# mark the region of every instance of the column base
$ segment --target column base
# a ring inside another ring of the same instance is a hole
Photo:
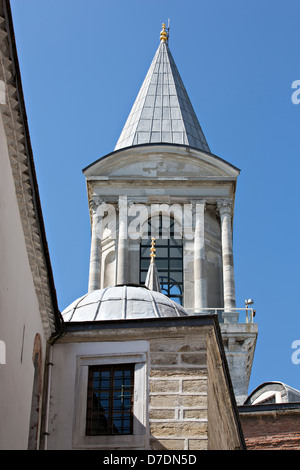
[[[239,312],[237,311],[228,312],[224,311],[222,314],[223,321],[225,324],[232,323],[238,323],[239,319]]]

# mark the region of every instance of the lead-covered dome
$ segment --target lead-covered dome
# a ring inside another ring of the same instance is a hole
[[[160,292],[153,291],[141,286],[128,286],[117,286],[96,290],[88,293],[75,301],[62,312],[63,319],[67,322],[74,321],[91,321],[112,320],[135,319],[184,316],[188,315],[184,308]]]

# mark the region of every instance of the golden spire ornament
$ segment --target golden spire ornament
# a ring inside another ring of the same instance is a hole
[[[151,240],[152,240],[151,243],[150,253],[151,263],[154,263],[154,259],[156,256],[155,251],[156,253],[155,242],[155,237],[152,237]]]
[[[156,253],[155,242],[155,237],[151,237],[150,259],[151,259],[146,277],[145,284],[146,287],[152,291],[161,292],[160,283],[160,281],[156,265],[154,261],[154,259],[156,256],[155,251]]]
[[[160,41],[163,42],[167,42],[168,36],[168,34],[166,30],[166,26],[164,22],[162,25],[162,30],[160,34]]]

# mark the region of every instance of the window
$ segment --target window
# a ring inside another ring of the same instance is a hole
[[[160,282],[161,292],[180,304],[182,304],[183,294],[183,248],[182,239],[175,237],[174,230],[174,219],[168,217],[170,226],[166,227],[166,219],[161,215],[154,217],[148,221],[148,239],[142,240],[140,247],[140,283],[144,285],[150,261],[151,235],[154,233],[158,235],[156,239],[156,255],[155,262],[159,274]]]
[[[133,404],[134,370],[134,364],[116,364],[112,365],[98,365],[89,367],[88,384],[87,410],[86,435],[100,435],[133,434]]]
[[[280,391],[271,390],[263,392],[261,395],[260,395],[253,401],[252,405],[261,404],[281,403],[282,402],[282,398],[281,393]]]
[[[149,345],[148,341],[140,340],[124,341],[81,343],[76,352],[76,372],[74,400],[74,414],[72,444],[74,449],[145,449],[147,422],[147,361]]]

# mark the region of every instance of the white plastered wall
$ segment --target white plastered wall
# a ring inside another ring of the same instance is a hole
[[[135,341],[122,341],[66,343],[56,343],[53,348],[53,364],[51,382],[51,399],[49,414],[49,423],[48,450],[95,449],[119,448],[126,449],[145,449],[149,440],[147,425],[147,374],[149,350],[148,341],[142,340]],[[86,409],[87,397],[87,374],[89,365],[116,363],[124,363],[133,362],[135,365],[135,383],[134,414],[136,422],[133,435],[127,436],[85,436]]]
[[[34,368],[32,359],[35,335],[39,333],[43,342],[43,332],[36,293],[29,263],[15,190],[14,182],[7,149],[7,142],[4,130],[2,116],[0,115],[0,265],[0,340],[5,344],[5,364],[0,364],[0,414],[1,418],[0,435],[0,449],[8,450],[13,449],[27,449],[34,372]],[[45,350],[44,343],[41,350]]]

